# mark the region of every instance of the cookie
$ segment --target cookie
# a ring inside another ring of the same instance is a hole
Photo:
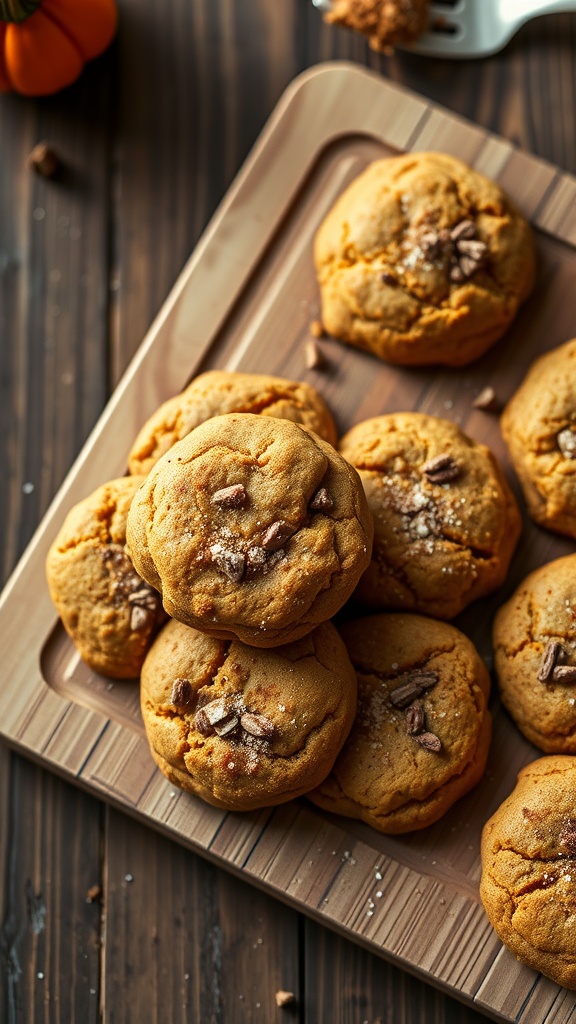
[[[342,627],[341,634],[358,677],[358,710],[354,726],[328,778],[308,796],[315,804],[334,813],[362,820],[383,833],[402,833],[424,828],[438,820],[458,799],[479,782],[484,772],[491,736],[491,718],[487,706],[490,682],[486,668],[471,642],[453,626],[421,616],[405,614],[382,614],[350,622]]]
[[[384,51],[397,44],[413,42],[425,31],[428,25],[428,0],[334,0],[330,11],[325,14],[325,21],[358,31],[366,35],[371,48],[377,51]]]
[[[125,477],[104,484],[69,512],[47,556],[46,571],[50,594],[65,627],[84,661],[93,669],[106,676],[124,679],[138,677],[145,656],[158,628],[166,619],[159,596],[136,572],[125,551],[126,521],[130,505],[143,477]]]
[[[534,285],[535,253],[531,228],[499,186],[455,158],[439,153],[415,153],[373,162],[340,196],[320,227],[315,240],[315,261],[321,296],[322,320],[327,332],[390,363],[409,365],[443,364],[461,366],[479,357],[503,335]]]
[[[532,364],[523,382],[505,408],[501,418],[502,433],[520,481],[529,512],[538,524],[554,531],[576,538],[576,338],[544,355]]]
[[[318,784],[329,772],[353,722],[356,708],[356,677],[338,633],[329,622],[319,626],[301,640],[270,650],[259,650],[236,641],[227,642],[213,638],[172,620],[155,640],[142,669],[141,704],[145,727],[154,760],[171,782],[217,806],[232,810],[247,810],[286,802]]]
[[[576,989],[576,757],[550,756],[535,761],[520,771],[516,787],[483,828],[481,848],[482,868],[480,895],[489,920],[502,941],[519,960],[566,988]]]
[[[493,627],[494,661],[503,703],[524,735],[541,750],[550,753],[576,754],[576,555],[569,555],[544,565],[529,575],[520,585],[510,599],[497,613]]]
[[[249,414],[231,414],[208,420],[175,445],[157,463],[137,493],[128,516],[127,536],[129,551],[139,574],[162,593],[165,610],[174,618],[223,640],[236,637],[256,647],[270,647],[296,640],[333,615],[349,597],[370,560],[373,526],[358,474],[331,446],[294,422]]]
[[[359,471],[375,526],[372,559],[357,588],[356,597],[375,608],[413,610],[446,620],[456,616],[468,603],[494,590],[503,583],[521,530],[519,509],[495,457],[488,448],[470,439],[451,421],[417,413],[399,413],[372,418],[353,427],[340,441],[339,452]]]
[[[143,426],[129,454],[128,464],[131,474],[147,474],[160,457],[175,443],[204,421],[216,415],[235,412],[252,413],[289,420],[300,424],[334,445],[336,441],[336,428],[331,412],[318,392],[308,384],[266,375],[228,372],[217,370],[201,374],[180,394],[165,402]]]

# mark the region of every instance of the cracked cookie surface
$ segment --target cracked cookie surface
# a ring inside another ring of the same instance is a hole
[[[236,412],[260,414],[293,421],[316,433],[330,444],[336,444],[336,427],[331,413],[320,394],[310,385],[268,375],[239,373],[216,370],[201,374],[182,392],[161,405],[142,427],[131,449],[128,460],[129,470],[132,474],[147,474],[155,463],[176,441],[180,440],[201,423],[214,416]]]
[[[315,238],[315,262],[321,297],[323,326],[330,334],[390,362],[407,365],[464,365],[484,353],[505,331],[534,286],[535,253],[531,227],[497,185],[453,157],[436,153],[417,153],[373,162],[340,196],[322,224]]]
[[[500,608],[495,618],[493,632],[494,662],[503,703],[524,735],[541,750],[550,753],[576,754],[576,555],[569,555],[548,563],[531,573],[520,585],[507,603]]]
[[[505,408],[501,418],[502,433],[521,484],[529,512],[539,525],[576,538],[576,349],[576,338],[543,355],[532,364],[524,380]]]
[[[345,624],[340,631],[358,678],[358,708],[356,720],[330,775],[308,798],[322,808],[352,818],[359,818],[383,833],[401,833],[424,828],[438,820],[458,799],[482,779],[491,737],[491,718],[487,706],[490,683],[486,668],[469,639],[451,625],[420,616],[404,614],[376,615]]]
[[[142,663],[157,630],[166,618],[159,596],[136,572],[124,549],[128,510],[143,477],[125,477],[104,484],[69,512],[47,556],[46,569],[49,590],[66,630],[71,637],[83,659],[90,667],[107,676],[118,678],[134,678],[139,675]]]
[[[367,36],[370,47],[378,52],[398,44],[413,42],[426,30],[428,23],[428,0],[334,0],[331,10],[325,14],[326,22],[340,25],[360,32]]]
[[[248,810],[282,803],[306,792],[326,777],[352,725],[356,708],[356,677],[337,631],[329,622],[321,625],[299,641],[270,650],[258,650],[236,641],[217,640],[173,620],[160,632],[147,657],[142,671],[141,708],[153,758],[170,781],[219,807],[232,810]]]
[[[297,639],[337,612],[351,594],[370,559],[373,525],[358,473],[327,443],[293,422],[250,414],[231,414],[209,419],[170,449],[156,465],[136,495],[129,514],[127,536],[129,550],[139,574],[162,593],[164,607],[170,615],[215,637],[236,638],[258,647],[271,647]]]
[[[517,504],[495,457],[486,446],[476,443],[450,421],[417,413],[401,413],[375,417],[356,425],[341,439],[339,451],[359,472],[375,526],[372,559],[357,588],[356,597],[374,607],[416,611],[446,620],[455,616],[469,603],[502,585],[521,530],[521,519]]]
[[[481,848],[482,870],[480,893],[488,918],[501,940],[519,960],[567,988],[576,989],[576,799],[576,757],[550,756],[535,761],[520,771],[516,787],[483,828]]]

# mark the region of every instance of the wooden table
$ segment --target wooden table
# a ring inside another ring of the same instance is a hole
[[[324,25],[308,0],[121,0],[119,37],[107,55],[87,68],[79,83],[54,98],[37,100],[0,96],[0,545],[2,581],[7,578],[204,227],[288,82],[302,69],[330,58],[346,58],[365,64],[497,132],[574,174],[576,170],[576,16],[559,14],[525,27],[502,55],[476,62],[431,61],[403,54],[382,58],[370,52],[362,39]],[[481,1021],[485,1018],[374,957],[0,746],[0,1022],[160,1024],[294,1020],[335,1024]],[[24,169],[27,154],[43,138],[60,153],[64,167],[58,180],[45,180]],[[297,1003],[289,1009],[277,1009],[274,996],[279,988],[295,992]]]

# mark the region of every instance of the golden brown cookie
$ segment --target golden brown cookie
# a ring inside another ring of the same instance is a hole
[[[416,153],[373,162],[341,195],[321,225],[315,240],[315,260],[321,295],[323,325],[330,334],[392,363],[408,365],[443,364],[461,366],[482,355],[506,330],[533,287],[535,272],[534,242],[529,225],[497,185],[453,157],[436,153]]]
[[[457,799],[478,783],[484,772],[491,736],[491,719],[487,706],[490,683],[488,673],[471,642],[453,626],[420,616],[404,614],[385,614],[350,622],[342,627],[341,634],[358,677],[358,711],[355,723],[329,777],[308,797],[327,811],[362,820],[384,833],[401,833],[424,828],[439,819]]]
[[[519,960],[569,989],[576,989],[576,757],[550,756],[535,761],[520,771],[516,787],[484,827],[481,846],[482,868],[480,895],[489,919],[501,940]]]
[[[494,661],[503,703],[524,735],[541,750],[551,753],[576,754],[576,554],[557,559],[537,569],[522,582],[510,599],[497,613],[493,628]]]
[[[106,676],[133,679],[139,675],[142,663],[159,625],[166,619],[159,596],[136,572],[124,549],[128,509],[143,477],[125,477],[104,484],[69,512],[47,556],[46,569],[50,594],[65,627],[83,659],[90,667]]]
[[[213,636],[227,639],[235,637],[260,648],[294,641],[334,614],[351,594],[370,558],[373,526],[358,474],[330,445],[293,422],[250,414],[232,414],[209,419],[176,445],[156,464],[133,501],[128,520],[127,535],[130,554],[139,573],[163,594],[164,607],[170,615]]]
[[[359,471],[375,526],[372,559],[357,588],[356,596],[373,607],[411,610],[448,620],[458,614],[468,603],[494,590],[503,583],[521,530],[521,519],[516,502],[494,456],[488,448],[472,440],[450,421],[417,413],[399,413],[372,418],[353,427],[341,440],[339,451]]]
[[[519,478],[530,514],[542,526],[576,538],[576,338],[563,345],[545,354],[534,362],[523,382],[505,408],[501,420],[502,432]]]
[[[153,757],[165,775],[177,785],[222,808],[245,810],[282,803],[307,791],[327,776],[352,724],[356,708],[356,677],[338,633],[330,623],[322,624],[299,641],[264,652],[235,641],[217,640],[172,620],[159,635],[148,654],[142,672],[141,703],[144,722]]]
[[[182,392],[161,405],[141,429],[129,455],[129,471],[133,474],[147,474],[155,463],[172,445],[206,420],[216,415],[238,412],[259,414],[293,421],[313,431],[331,444],[336,444],[336,428],[331,412],[318,392],[310,385],[261,374],[238,373],[216,370],[201,374]]]
[[[428,0],[334,0],[331,10],[324,15],[327,22],[337,24],[365,34],[372,49],[379,51],[385,50],[397,44],[413,42],[426,30],[428,23]]]

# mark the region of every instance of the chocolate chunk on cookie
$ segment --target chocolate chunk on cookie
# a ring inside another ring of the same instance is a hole
[[[262,374],[249,374],[214,370],[201,374],[180,394],[163,403],[142,427],[130,451],[128,462],[131,474],[147,474],[156,462],[172,445],[206,420],[214,416],[236,412],[249,413],[286,419],[300,424],[332,444],[336,444],[336,427],[331,413],[320,394],[311,385]]]
[[[410,610],[445,619],[453,618],[470,602],[496,589],[504,581],[521,529],[521,519],[517,504],[495,457],[486,446],[476,443],[450,421],[417,413],[401,413],[372,418],[353,427],[340,441],[339,452],[359,471],[375,526],[372,560],[358,586],[356,596],[373,607]]]
[[[576,991],[576,757],[550,756],[532,762],[519,773],[516,787],[483,828],[481,848],[482,868],[480,895],[489,920],[502,941],[520,961],[565,987]]]
[[[356,677],[340,637],[330,622],[321,625],[299,641],[264,652],[235,641],[227,642],[210,637],[173,620],[158,636],[147,657],[142,671],[141,707],[153,759],[171,782],[215,805],[232,810],[247,810],[286,802],[317,785],[328,774],[352,724],[356,708]]]
[[[232,414],[208,420],[171,448],[155,466],[131,506],[127,532],[129,550],[139,574],[162,593],[164,606],[170,615],[215,637],[238,639],[258,647],[272,647],[298,638],[335,614],[351,594],[370,559],[373,527],[358,474],[331,446],[296,423],[249,414]],[[231,494],[242,495],[242,500],[231,500]]]
[[[548,753],[576,754],[576,555],[569,555],[544,565],[529,575],[497,613],[493,627],[494,663],[503,703],[524,735],[539,748]]]
[[[158,628],[166,619],[159,594],[139,576],[125,550],[126,524],[129,506],[144,477],[124,477],[105,484],[70,511],[47,556],[46,569],[50,593],[65,627],[83,659],[92,668],[106,676],[121,678],[134,678],[138,676],[145,656]]]
[[[388,362],[407,365],[443,364],[461,366],[477,358],[502,336],[534,286],[535,252],[531,228],[509,199],[496,184],[453,157],[437,153],[416,153],[373,162],[341,195],[321,225],[315,240],[315,262],[321,296],[323,324],[327,332]]]
[[[420,616],[388,613],[346,623],[340,631],[358,678],[358,710],[354,725],[329,777],[308,796],[317,805],[335,813],[363,820],[383,833],[402,833],[427,827],[441,817],[454,802],[480,781],[484,772],[491,736],[491,719],[487,706],[490,682],[488,672],[471,642],[453,626]]]

